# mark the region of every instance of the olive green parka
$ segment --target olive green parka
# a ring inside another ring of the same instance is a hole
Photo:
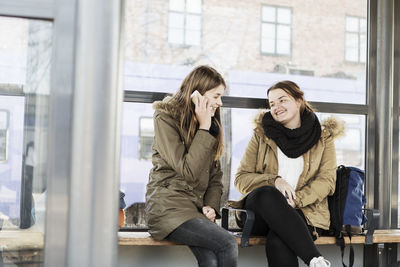
[[[197,130],[191,144],[186,144],[183,140],[187,132],[180,132],[178,116],[180,111],[176,102],[170,96],[161,101],[157,101],[152,105],[155,110],[154,117],[154,128],[155,134],[153,146],[154,152],[152,158],[153,167],[149,176],[149,181],[147,185],[145,211],[150,234],[157,240],[161,240],[183,223],[194,218],[207,218],[201,213],[202,206],[210,206],[215,209],[218,219],[219,217],[220,203],[223,187],[221,182],[222,174],[219,161],[215,161],[217,139],[208,132],[203,130]]]
[[[296,207],[301,209],[305,216],[309,225],[325,229],[329,229],[330,221],[330,215],[328,207],[328,195],[332,195],[335,191],[336,179],[336,170],[337,166],[334,139],[344,133],[344,122],[338,120],[332,117],[322,122],[322,132],[319,141],[309,150],[303,154],[304,163],[304,167],[295,189],[296,195]],[[244,199],[250,192],[259,187],[264,186],[274,186],[274,181],[278,174],[278,169],[277,146],[275,142],[264,134],[264,130],[262,126],[262,119],[265,113],[264,112],[257,115],[255,119],[256,126],[254,132],[239,166],[235,178],[235,186],[242,195],[239,201],[231,201],[230,206],[237,208],[242,208]]]

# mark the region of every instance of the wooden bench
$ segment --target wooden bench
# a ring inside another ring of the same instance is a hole
[[[251,237],[252,228],[255,220],[255,215],[253,211],[249,210],[232,208],[230,207],[223,207],[221,211],[222,214],[221,223],[222,228],[231,231],[229,227],[230,223],[229,222],[230,218],[229,214],[241,213],[240,216],[244,215],[242,229],[239,229],[242,231],[239,238],[242,239],[238,242],[241,247],[245,247],[249,246],[258,242],[265,245],[265,238],[259,237]],[[352,238],[352,243],[357,244],[364,244],[369,245],[374,244],[373,237],[374,232],[378,224],[380,214],[378,210],[374,209],[364,209],[364,213],[367,219],[368,223],[363,225],[365,231],[363,236],[355,236],[354,243]],[[315,241],[316,244],[336,244],[336,240],[335,237],[326,236],[322,236]],[[345,243],[349,243],[349,238],[347,238]],[[362,242],[360,243],[355,243],[357,242]]]
[[[0,230],[0,266],[42,266],[44,261],[44,254],[43,250],[44,244],[44,236],[36,227],[32,227],[28,229]]]
[[[149,233],[145,232],[127,232],[118,232],[118,244],[124,246],[167,246],[176,245],[178,244],[165,240],[161,241],[157,241],[152,238]],[[400,229],[390,229],[386,230],[382,229],[380,230],[375,230],[375,233],[373,235],[373,244],[394,243],[400,243]],[[336,244],[336,240],[335,237],[322,236],[318,238],[315,242],[315,244],[320,245],[329,245]],[[266,241],[266,237],[256,237],[252,236],[254,237],[250,237],[249,242],[251,246],[265,245]],[[353,236],[351,242],[353,244],[365,244],[365,236]],[[236,236],[237,241],[239,246],[241,241],[241,236]],[[346,244],[350,243],[348,237],[345,237]]]
[[[43,249],[44,243],[44,238],[42,233],[25,230],[14,230],[10,231],[4,230],[0,232],[0,249],[4,251],[11,250]],[[122,246],[169,246],[176,245],[178,244],[165,240],[161,241],[157,241],[152,238],[148,232],[138,232],[120,231],[118,234],[118,244]],[[373,244],[396,243],[400,243],[400,229],[386,229],[388,230],[381,229],[377,229],[373,235]],[[315,242],[316,245],[328,245],[335,244],[335,238],[333,237],[321,236]],[[249,241],[250,245],[256,246],[261,245],[265,245],[266,241],[266,237],[250,237]],[[365,244],[365,236],[354,236],[352,239],[352,244]],[[241,241],[240,235],[236,237],[239,246]],[[348,237],[345,237],[345,242],[349,243]]]

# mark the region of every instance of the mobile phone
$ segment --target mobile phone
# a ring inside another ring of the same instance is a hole
[[[191,95],[192,102],[196,105],[197,103],[197,98],[201,98],[202,96],[196,89]]]

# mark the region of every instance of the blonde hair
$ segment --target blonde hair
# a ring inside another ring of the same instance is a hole
[[[187,134],[183,136],[185,143],[190,144],[192,141],[198,128],[198,122],[195,115],[195,107],[190,98],[191,94],[196,90],[203,96],[205,92],[222,85],[226,87],[225,81],[222,76],[212,67],[203,65],[197,67],[186,76],[179,89],[173,97],[178,104],[180,108],[179,120],[181,134],[187,129]],[[223,148],[223,137],[220,110],[220,108],[217,108],[214,115],[214,119],[219,129],[217,140],[216,160],[219,159],[222,154]]]
[[[312,112],[316,112],[316,109],[312,107],[312,105],[305,100],[304,96],[304,92],[300,90],[299,86],[295,83],[291,81],[285,80],[286,81],[281,81],[271,86],[267,91],[267,95],[268,95],[270,91],[277,89],[281,89],[291,96],[296,100],[300,100],[301,104],[300,109],[300,114],[302,114],[305,109]]]

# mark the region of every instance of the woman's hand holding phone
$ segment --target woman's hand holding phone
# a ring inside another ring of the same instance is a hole
[[[191,98],[193,102],[195,105],[195,111],[196,117],[199,123],[199,129],[209,130],[211,125],[212,110],[212,106],[210,105],[209,104],[208,98],[203,96],[202,96],[197,90],[192,93]]]

